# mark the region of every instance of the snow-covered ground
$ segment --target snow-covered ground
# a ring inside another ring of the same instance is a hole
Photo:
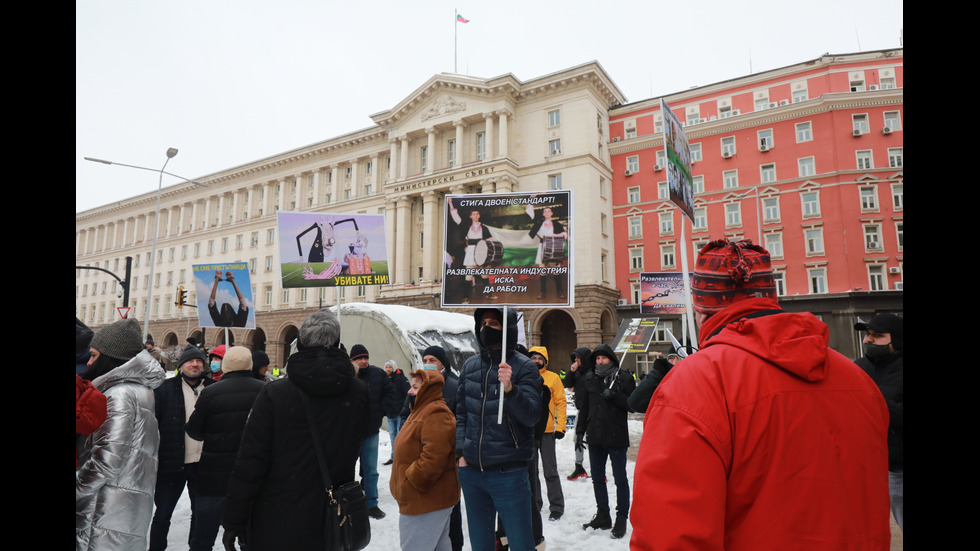
[[[581,525],[590,521],[596,510],[591,480],[566,481],[565,477],[574,470],[574,438],[570,431],[569,435],[557,442],[557,457],[565,501],[565,515],[558,521],[548,521],[549,512],[546,487],[542,478],[544,504],[542,512],[547,551],[598,550],[627,550],[633,526],[628,526],[627,534],[622,540],[611,539],[609,530],[593,531],[584,531]],[[388,489],[391,466],[379,465],[379,507],[388,514],[385,518],[377,521],[372,520],[372,542],[366,549],[374,551],[399,551],[398,520],[398,508]],[[174,549],[186,548],[190,519],[190,506],[186,489],[174,513],[169,538],[169,548]],[[390,443],[387,431],[383,429],[380,434],[379,462],[385,462],[390,455]],[[634,447],[639,445],[642,428],[641,420],[630,420],[631,443]],[[614,516],[616,491],[611,471],[607,465],[608,490],[611,510]],[[627,470],[631,483],[631,496],[633,489],[632,484],[635,462],[628,459]],[[463,530],[466,541],[463,549],[469,549],[464,502],[463,511]],[[223,551],[220,531],[213,551]],[[589,461],[586,456],[586,469]]]

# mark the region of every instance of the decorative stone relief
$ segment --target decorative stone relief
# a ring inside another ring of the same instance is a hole
[[[422,121],[441,116],[466,110],[466,104],[455,100],[452,96],[446,96],[445,99],[439,100],[428,109],[422,112],[421,117]]]

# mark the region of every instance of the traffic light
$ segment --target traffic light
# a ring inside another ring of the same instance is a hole
[[[179,285],[176,305],[178,308],[182,308],[185,305],[187,300],[185,287]]]

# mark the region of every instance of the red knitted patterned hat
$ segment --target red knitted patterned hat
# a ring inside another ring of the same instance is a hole
[[[693,306],[696,311],[708,314],[716,312],[738,301],[758,297],[776,298],[776,292],[769,253],[762,247],[754,244],[749,240],[733,242],[725,238],[709,242],[700,250],[692,279]]]

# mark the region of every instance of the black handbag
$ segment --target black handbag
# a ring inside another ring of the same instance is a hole
[[[358,551],[364,549],[370,543],[371,537],[370,525],[368,515],[367,499],[359,482],[355,480],[334,489],[326,462],[319,435],[313,420],[312,411],[305,392],[301,391],[300,395],[310,426],[313,442],[325,489],[329,497],[329,504],[325,512],[324,535],[327,551]]]

